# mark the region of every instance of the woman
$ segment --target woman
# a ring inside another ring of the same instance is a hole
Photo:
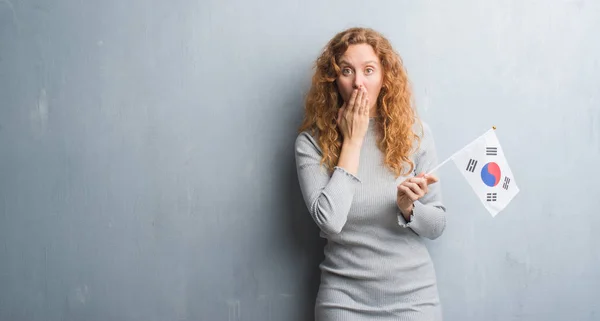
[[[321,281],[315,307],[316,321],[407,320],[441,320],[441,311],[433,263],[421,237],[434,239],[440,236],[445,228],[445,208],[441,202],[440,188],[437,177],[426,175],[437,163],[434,141],[427,125],[419,121],[411,104],[411,94],[401,59],[384,36],[371,29],[351,28],[336,35],[328,44],[316,62],[316,70],[305,104],[305,117],[295,144],[297,172],[303,197],[312,217],[328,241],[324,250],[325,258],[321,265]]]

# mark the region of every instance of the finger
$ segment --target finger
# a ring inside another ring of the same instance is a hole
[[[356,100],[359,93],[357,89],[354,89],[348,103],[347,110],[350,114],[351,113],[353,112]]]
[[[410,179],[410,182],[416,183],[419,187],[425,194],[428,192],[427,182],[425,178],[414,177]]]
[[[343,113],[345,109],[345,103],[338,111],[337,120],[337,124],[339,125],[341,124],[341,120]]]
[[[421,172],[420,174],[415,177],[422,177],[426,179],[427,185],[430,185],[439,181],[438,177],[437,177],[434,175],[426,174],[425,172]]]
[[[420,186],[416,183],[410,182],[406,182],[405,185],[411,189],[411,191],[420,197],[421,197],[425,194],[424,193]]]
[[[364,93],[365,91],[364,87],[360,87],[359,90],[359,95],[357,98],[356,102],[356,106],[355,110],[358,115],[362,114],[363,112],[362,107],[363,109],[363,102],[365,95]]]
[[[364,87],[363,89],[362,87],[358,89],[358,93],[356,98],[353,110],[353,113],[357,114],[360,113],[361,103],[362,100],[364,96]]]
[[[404,185],[399,185],[398,188],[401,192],[405,194],[412,202],[417,201],[419,198],[419,196],[414,193],[408,186]]]
[[[430,185],[435,183],[439,181],[439,178],[437,176],[431,175],[425,175],[424,178],[426,179],[427,183],[427,185]]]
[[[368,114],[368,93],[366,89],[367,88],[363,88],[364,92],[363,93],[363,98],[361,102],[361,114]]]
[[[427,181],[426,180],[424,177],[414,176],[416,177],[410,177],[405,180],[406,182],[410,182],[419,184],[423,182],[423,183]]]
[[[354,104],[354,112],[358,114],[360,114],[362,105],[361,103],[365,92],[363,91],[366,90],[362,87],[361,87],[359,88],[358,89],[358,96],[356,96],[356,101]]]

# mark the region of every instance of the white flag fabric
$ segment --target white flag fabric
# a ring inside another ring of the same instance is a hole
[[[519,190],[512,173],[496,135],[494,128],[490,130],[466,146],[451,157],[456,166],[466,179],[485,207],[490,213],[494,217],[507,206],[519,191]]]

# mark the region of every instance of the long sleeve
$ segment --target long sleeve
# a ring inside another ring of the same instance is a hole
[[[419,235],[431,239],[436,239],[442,234],[446,226],[446,209],[442,203],[441,187],[440,182],[429,185],[427,194],[419,200],[414,203],[414,209],[409,222],[407,222],[402,214],[398,210],[398,223],[403,227],[410,228]],[[421,147],[415,158],[415,172],[418,174],[424,172],[426,173],[438,164],[438,162],[434,139],[431,130],[427,124],[423,123],[423,135],[421,143]]]
[[[330,177],[324,165],[320,165],[320,161],[322,153],[315,139],[307,133],[303,132],[297,138],[295,144],[295,153],[296,165],[300,188],[306,205],[313,219],[320,229],[326,234],[335,234],[340,233],[346,223],[356,187],[361,183],[360,179],[350,173],[339,167],[335,167],[333,172]]]

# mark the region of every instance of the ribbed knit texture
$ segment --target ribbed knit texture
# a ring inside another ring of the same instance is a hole
[[[442,320],[434,267],[422,237],[434,239],[441,235],[445,227],[445,209],[441,203],[440,182],[430,185],[428,194],[416,203],[410,222],[406,221],[400,213],[396,204],[397,187],[406,177],[397,177],[383,164],[383,155],[376,143],[375,122],[372,118],[361,150],[358,174],[354,176],[338,166],[330,176],[324,167],[320,165],[321,151],[317,140],[306,132],[299,134],[295,145],[297,170],[301,189],[308,211],[328,242],[324,250],[325,258],[321,265],[321,282],[315,306],[316,321],[333,321]],[[438,164],[434,142],[429,127],[425,124],[420,148],[413,156],[416,166],[415,173],[425,172]]]

